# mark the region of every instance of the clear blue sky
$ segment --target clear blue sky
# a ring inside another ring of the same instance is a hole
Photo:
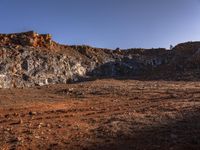
[[[18,32],[30,30],[34,30],[40,33],[52,33],[54,40],[60,43],[71,44],[85,44],[98,47],[116,48],[117,47],[123,48],[140,47],[148,48],[157,47],[164,47],[168,48],[170,44],[176,45],[176,43],[188,41],[200,41],[200,0],[0,0],[0,32],[3,33]]]

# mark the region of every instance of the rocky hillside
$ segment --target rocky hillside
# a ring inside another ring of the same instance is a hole
[[[29,87],[37,85],[41,86],[49,84],[65,83],[73,81],[77,81],[84,78],[97,77],[138,77],[143,79],[148,78],[170,78],[170,71],[177,74],[193,70],[197,71],[199,70],[200,42],[192,42],[180,44],[175,47],[171,50],[161,49],[134,49],[122,50],[118,49],[114,50],[97,48],[83,45],[82,46],[70,45],[61,45],[52,40],[51,34],[40,34],[30,31],[30,32],[11,34],[0,34],[0,88],[23,87]]]

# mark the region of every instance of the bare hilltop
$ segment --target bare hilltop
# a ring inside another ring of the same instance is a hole
[[[199,80],[199,70],[200,42],[190,42],[179,44],[170,50],[162,48],[152,49],[132,48],[134,49],[120,49],[118,48],[114,50],[108,49],[96,48],[84,45],[61,45],[52,40],[52,36],[49,34],[39,34],[33,31],[11,34],[0,34],[0,88],[21,87],[29,87],[37,85],[43,85],[61,83],[65,83],[75,81],[79,81],[90,78],[108,78],[112,77],[116,78],[121,77],[127,78],[148,79],[179,80]]]

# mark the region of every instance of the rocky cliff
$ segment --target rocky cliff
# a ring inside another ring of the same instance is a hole
[[[130,77],[149,78],[147,77],[167,78],[166,73],[166,68],[174,73],[175,72],[183,72],[184,65],[188,65],[186,68],[194,67],[197,71],[199,68],[200,42],[194,42],[179,44],[171,50],[161,49],[134,49],[122,50],[118,49],[114,50],[97,48],[83,45],[81,46],[71,45],[61,45],[53,41],[50,34],[40,34],[30,31],[30,32],[11,34],[0,34],[0,88],[23,87],[29,87],[38,85],[40,86],[50,84],[65,83],[73,81],[77,81],[84,78],[97,77],[121,77],[123,76]]]
[[[40,47],[44,47],[50,49],[53,45],[52,39],[50,34],[42,34],[40,35],[33,31],[29,31],[29,32],[20,33],[12,34],[0,34],[0,46],[18,45],[25,46]]]

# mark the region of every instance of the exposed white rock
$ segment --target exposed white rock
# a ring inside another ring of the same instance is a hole
[[[0,88],[9,88],[10,85],[10,81],[8,79],[6,75],[2,74],[0,74]]]

